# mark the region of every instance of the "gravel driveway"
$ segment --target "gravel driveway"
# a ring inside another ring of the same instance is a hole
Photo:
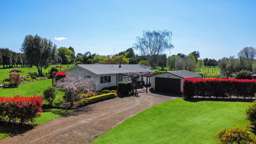
[[[129,117],[150,107],[161,102],[171,99],[172,97],[163,96],[159,95],[141,93],[139,97],[117,98],[94,104],[83,108],[78,112],[73,115],[68,117],[62,118],[52,121],[47,124],[39,126],[21,135],[19,135],[9,138],[0,141],[0,144],[88,144],[96,136],[101,134],[110,129]]]

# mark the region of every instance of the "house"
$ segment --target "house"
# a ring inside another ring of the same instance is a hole
[[[171,94],[180,95],[183,91],[183,87],[184,79],[187,78],[200,78],[201,76],[197,73],[185,70],[179,70],[175,71],[169,71],[165,73],[159,74],[152,77],[151,78],[151,85],[152,89],[158,92],[167,93]]]
[[[145,66],[137,64],[80,64],[70,71],[71,75],[80,79],[89,79],[94,82],[94,83],[96,87],[96,91],[98,91],[104,88],[110,87],[117,86],[118,83],[122,81],[129,81],[128,73],[129,74],[134,73],[139,74],[141,79],[145,80],[143,76],[145,74],[147,74],[151,72],[150,67]]]

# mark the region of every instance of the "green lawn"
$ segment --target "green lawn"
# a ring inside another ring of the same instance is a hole
[[[36,67],[32,66],[34,67],[29,67],[17,68],[14,69],[20,69],[21,71],[21,75],[24,76],[28,74],[30,71],[30,73],[33,72],[37,72],[37,71]],[[12,68],[8,69],[2,69],[1,67],[0,72],[0,82],[9,77],[9,72],[11,69]],[[52,65],[48,67],[43,69],[44,74],[45,73],[48,73],[51,67],[53,67],[57,65]],[[67,69],[72,68],[72,65],[63,65],[62,64],[63,68],[62,70],[66,70]]]
[[[202,73],[204,77],[211,77],[209,78],[214,77],[220,77],[221,72],[220,74],[220,68],[216,66],[217,67],[201,67],[196,69],[196,71],[201,73],[201,75]]]
[[[48,88],[52,86],[52,82],[50,78],[45,80],[37,80],[29,82],[24,82],[16,88],[0,88],[0,97],[24,96],[43,96],[43,91]],[[40,115],[40,116],[36,118],[34,123],[38,125],[46,123],[57,118],[62,117],[66,114],[66,111],[59,109],[48,109]],[[64,93],[65,92],[57,90],[57,95],[54,101],[54,104],[58,104],[62,102]],[[0,69],[0,82],[8,77],[10,69]],[[0,139],[2,139],[9,136],[9,130],[0,126]],[[26,75],[30,72],[35,72],[37,71],[35,67],[31,67],[33,68],[20,68],[21,70],[21,75]],[[64,66],[63,70],[68,69],[73,67],[70,65],[64,65]],[[49,70],[52,66],[45,69],[44,68],[44,73],[48,72]]]
[[[34,124],[39,125],[44,124],[55,119],[62,117],[66,115],[70,112],[72,111],[67,111],[59,109],[48,109],[48,110],[42,113],[36,118],[35,119]],[[3,131],[3,127],[0,126],[0,140],[5,138],[9,136],[10,134],[10,132],[8,128],[4,128],[4,129]]]
[[[44,90],[51,86],[51,80],[49,79],[45,80],[38,80],[31,82],[22,83],[19,87],[15,88],[0,88],[0,97],[4,97],[21,96],[42,96]],[[60,109],[51,109],[44,112],[38,117],[36,118],[34,123],[38,125],[46,123],[50,121],[58,118],[63,116],[65,113],[65,111]],[[57,94],[55,99],[53,103],[57,105],[63,101],[63,98],[64,92],[60,91],[57,91]],[[0,128],[0,139],[2,139],[8,137],[9,133],[9,130],[5,128],[3,131],[1,125]]]
[[[178,100],[169,101],[163,104],[161,104],[145,111],[127,120],[123,123],[114,128],[96,139],[93,143],[96,144],[134,144],[138,143],[143,144],[214,144],[219,143],[217,137],[218,132],[226,128],[239,127],[245,128],[248,124],[245,113],[250,103],[240,102],[216,102],[212,101],[192,102],[188,102],[181,99],[176,99]]]

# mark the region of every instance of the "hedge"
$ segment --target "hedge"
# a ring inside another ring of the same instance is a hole
[[[213,97],[211,96],[218,97],[224,97],[229,98],[232,96],[239,96],[245,98],[253,98],[255,97],[256,89],[256,80],[243,79],[225,78],[186,78],[184,82],[184,91],[183,93],[185,98],[194,98],[194,96],[209,97]]]
[[[94,103],[105,100],[109,99],[114,98],[117,96],[116,93],[105,93],[107,94],[103,94],[90,97],[86,98],[85,98],[78,103],[81,105],[86,105]]]
[[[43,98],[38,96],[35,96],[31,97],[1,97],[0,100],[0,119],[3,120],[16,123],[20,123],[25,124],[23,123],[33,122],[33,120],[42,110]]]

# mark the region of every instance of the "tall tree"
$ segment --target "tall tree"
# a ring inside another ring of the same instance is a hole
[[[72,47],[68,48],[64,47],[60,47],[58,50],[58,55],[61,59],[61,63],[64,64],[68,64],[73,63],[75,59],[75,55],[74,50]]]
[[[166,51],[167,50],[169,50],[174,47],[173,46],[171,42],[172,34],[171,32],[167,31],[148,31],[143,33],[142,37],[138,37],[137,40],[137,42],[135,44],[135,48],[139,50],[142,55],[147,56],[148,56],[151,66],[155,66],[154,60],[155,62],[155,56],[157,56],[162,53]]]
[[[251,60],[255,58],[256,54],[256,49],[252,47],[246,47],[242,49],[238,54],[239,57],[242,58],[251,59]]]
[[[37,35],[33,36],[31,35],[27,35],[24,40],[22,47],[22,51],[23,51],[29,65],[30,63],[31,67],[33,65],[37,67],[38,73],[39,76],[43,76],[43,70],[42,72],[43,67],[46,67],[50,63],[51,57],[53,50],[53,44],[51,41],[41,37]]]

